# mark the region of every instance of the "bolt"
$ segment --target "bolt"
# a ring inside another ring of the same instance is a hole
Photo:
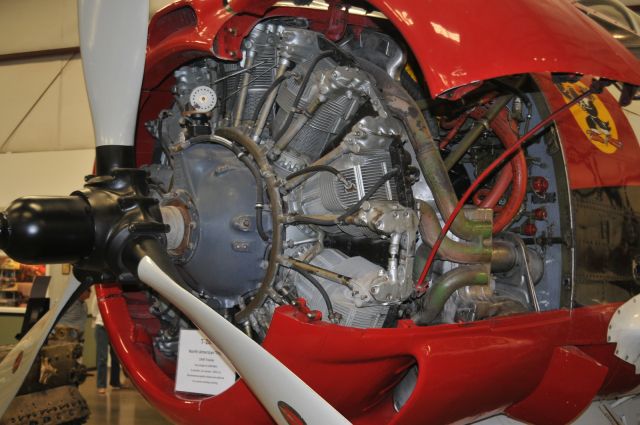
[[[540,196],[542,196],[548,191],[549,187],[549,183],[547,179],[541,176],[534,176],[531,180],[531,187],[534,192]]]

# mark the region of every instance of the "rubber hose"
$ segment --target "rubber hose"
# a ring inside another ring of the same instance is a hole
[[[510,162],[511,170],[506,167],[501,171],[495,184],[489,193],[480,203],[480,207],[493,208],[497,202],[504,194],[508,188],[511,181],[511,193],[505,205],[495,217],[493,225],[493,233],[495,234],[501,231],[511,222],[518,212],[523,201],[526,195],[527,188],[528,172],[524,151],[520,150],[514,156]],[[518,137],[514,132],[509,122],[507,111],[503,109],[494,120],[490,124],[491,128],[495,134],[500,140],[506,149],[512,146],[518,141]],[[483,118],[484,112],[479,110],[472,112],[472,116],[477,119]]]

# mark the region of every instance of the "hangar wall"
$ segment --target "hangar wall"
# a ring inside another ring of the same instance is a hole
[[[82,176],[91,173],[94,159],[93,144],[94,136],[80,60],[76,10],[76,0],[58,0],[54,2],[39,0],[0,0],[0,39],[7,41],[0,46],[0,90],[3,94],[0,104],[0,179],[4,190],[0,191],[0,208],[4,208],[16,197],[27,194],[48,195],[66,194],[82,185]],[[170,1],[164,0],[150,0],[151,14]]]
[[[94,159],[94,135],[80,57],[77,24],[76,0],[45,1],[41,0],[0,0],[0,68],[0,169],[0,211],[13,200],[23,195],[65,195],[81,187],[84,176],[92,171]],[[11,344],[22,323],[22,314],[2,315],[4,325],[0,333],[0,344]],[[84,362],[89,367],[95,366],[95,346],[91,321],[87,321],[85,332]],[[56,298],[57,290],[64,287],[69,276],[62,274],[60,265],[50,266],[52,298]],[[150,9],[152,14],[170,1],[151,0]]]

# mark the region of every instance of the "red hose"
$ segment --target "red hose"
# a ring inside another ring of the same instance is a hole
[[[439,248],[443,240],[457,216],[471,196],[488,176],[527,141],[539,131],[544,128],[562,113],[578,103],[586,97],[592,94],[593,90],[588,90],[566,104],[559,108],[537,124],[514,144],[507,149],[486,168],[470,186],[463,195],[445,223],[436,242],[433,246],[424,266],[421,274],[416,284],[416,292],[422,292],[429,286],[424,284],[429,271],[436,257]]]
[[[507,163],[499,174],[495,184],[492,188],[481,188],[473,195],[473,200],[476,205],[483,208],[492,208],[496,213],[503,208],[497,204],[508,188],[512,180],[513,175],[511,163]]]
[[[459,117],[451,121],[441,124],[442,127],[446,129],[449,128],[450,130],[446,136],[441,142],[439,146],[441,150],[445,148],[451,141],[455,137],[459,130],[465,122],[469,115],[467,111]]]
[[[518,212],[525,197],[527,189],[528,173],[526,159],[524,152],[520,151],[513,158],[501,171],[494,186],[479,204],[480,207],[487,208],[494,208],[497,203],[504,195],[511,184],[512,189],[506,204],[495,216],[493,226],[493,233],[495,234],[501,231],[511,222]],[[502,110],[491,123],[490,125],[494,133],[501,141],[506,149],[518,142],[517,136],[514,132],[509,120],[507,110]],[[470,114],[477,119],[481,119],[485,111],[477,109]]]

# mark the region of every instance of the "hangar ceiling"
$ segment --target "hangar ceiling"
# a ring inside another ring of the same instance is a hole
[[[0,106],[0,153],[89,149],[93,147],[93,132],[79,54],[76,9],[76,0],[58,0],[54,2],[43,0],[0,0],[0,39],[4,40],[0,45],[0,85],[4,101]],[[150,0],[150,10],[151,14],[170,2],[169,0]],[[621,0],[627,5],[640,7],[640,0]]]

